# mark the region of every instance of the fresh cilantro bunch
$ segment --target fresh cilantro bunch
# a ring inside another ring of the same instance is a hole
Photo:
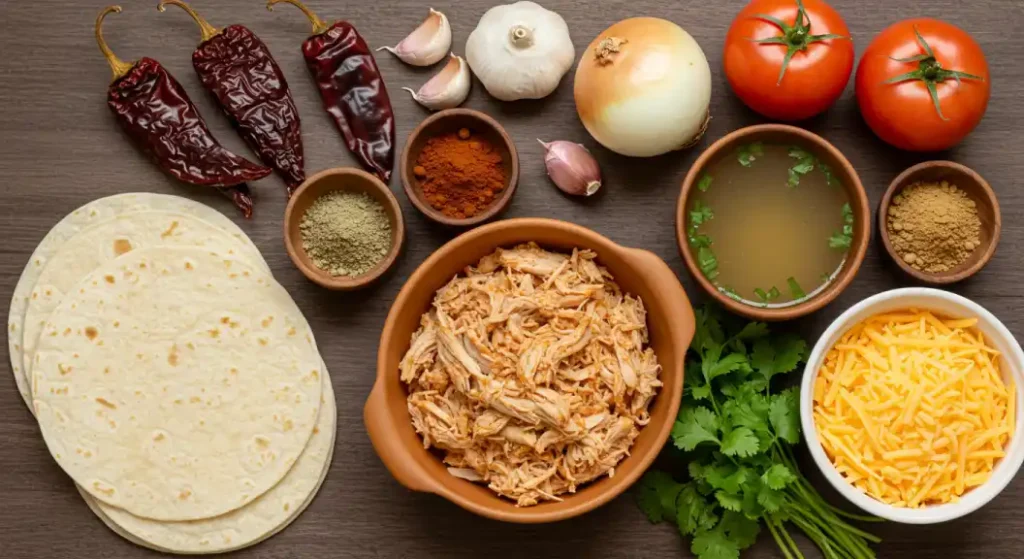
[[[700,559],[734,559],[757,539],[763,521],[787,559],[803,558],[785,524],[796,526],[818,546],[827,559],[859,559],[876,557],[867,544],[881,540],[847,523],[847,519],[870,521],[877,519],[848,514],[827,504],[798,470],[790,447],[800,442],[799,394],[797,389],[773,390],[773,377],[793,371],[806,359],[807,347],[803,339],[791,334],[772,335],[764,323],[743,323],[732,317],[724,316],[714,307],[705,307],[696,311],[697,325],[687,365],[683,406],[671,434],[674,445],[688,462],[688,482],[677,481],[677,477],[662,471],[649,471],[639,483],[638,504],[652,522],[673,521],[683,535],[691,537],[691,551]]]

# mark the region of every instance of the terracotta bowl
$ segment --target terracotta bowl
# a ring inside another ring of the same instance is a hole
[[[690,273],[706,292],[720,304],[731,311],[755,320],[768,321],[790,320],[815,312],[836,298],[852,281],[861,266],[869,244],[871,232],[871,214],[866,193],[854,168],[841,152],[822,137],[801,128],[779,124],[762,124],[739,129],[718,140],[705,150],[691,167],[683,183],[677,206],[676,229],[679,247]],[[853,241],[845,262],[833,281],[816,295],[796,304],[783,307],[760,307],[735,300],[719,290],[702,273],[687,240],[686,229],[686,215],[691,193],[696,191],[696,184],[708,165],[745,144],[757,141],[767,143],[795,144],[803,147],[830,166],[834,175],[846,190],[855,219]]]
[[[929,161],[910,167],[895,178],[886,191],[880,203],[878,213],[878,228],[886,252],[901,270],[922,283],[933,285],[949,284],[966,279],[981,270],[992,258],[1001,235],[1001,217],[999,205],[993,189],[979,174],[965,166],[951,161]],[[922,181],[934,182],[946,181],[964,191],[975,203],[981,223],[980,244],[966,261],[951,270],[933,273],[918,270],[910,266],[897,254],[892,245],[888,230],[888,212],[891,201],[905,186]]]
[[[684,379],[684,358],[694,331],[694,315],[687,296],[674,273],[660,258],[648,251],[623,247],[586,228],[556,220],[533,218],[500,221],[465,233],[438,249],[412,274],[396,298],[383,329],[378,356],[376,382],[365,405],[364,420],[374,448],[394,477],[404,486],[417,491],[435,493],[474,513],[498,520],[521,523],[551,522],[579,515],[610,501],[634,483],[655,459],[668,437],[677,415]],[[483,486],[449,475],[439,455],[424,449],[420,436],[414,430],[406,405],[407,390],[399,378],[399,363],[410,346],[411,336],[419,328],[421,315],[429,309],[436,291],[457,274],[497,248],[532,241],[554,250],[569,251],[574,247],[594,249],[600,264],[608,268],[625,291],[640,297],[645,304],[651,344],[663,369],[660,377],[664,384],[651,406],[651,421],[641,431],[628,457],[615,468],[614,478],[605,477],[579,488],[575,494],[562,495],[564,500],[520,508]]]
[[[387,186],[373,175],[358,169],[350,168],[336,168],[323,171],[307,179],[292,195],[285,210],[284,225],[284,238],[287,252],[293,263],[307,278],[321,286],[335,290],[354,290],[367,286],[379,278],[394,264],[404,243],[405,235],[404,221],[398,201]],[[375,199],[384,209],[390,221],[392,233],[392,245],[387,255],[375,266],[362,275],[354,276],[334,276],[316,267],[303,248],[299,226],[306,211],[319,197],[333,191],[346,191],[365,192]]]
[[[459,108],[440,111],[427,118],[411,133],[402,152],[400,166],[402,181],[406,194],[415,207],[432,220],[443,225],[455,227],[470,227],[487,221],[504,211],[508,206],[517,187],[519,175],[519,159],[514,143],[503,127],[494,119],[479,111]],[[456,132],[463,128],[470,130],[473,135],[481,137],[496,147],[501,154],[504,170],[508,180],[505,188],[491,205],[473,217],[461,219],[451,217],[433,208],[423,195],[419,180],[413,172],[417,160],[428,139],[441,135]]]

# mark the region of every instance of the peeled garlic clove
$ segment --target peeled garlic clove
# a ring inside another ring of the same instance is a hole
[[[456,55],[452,54],[449,61],[441,71],[421,86],[419,90],[414,92],[411,88],[402,88],[412,94],[414,100],[432,110],[438,110],[456,107],[465,101],[470,90],[471,81],[469,67],[464,59]]]
[[[540,143],[546,150],[545,163],[549,177],[565,194],[588,196],[594,194],[602,185],[599,167],[596,161],[590,153],[583,145],[566,141],[556,141],[548,143],[538,139]]]
[[[405,63],[416,66],[429,66],[443,59],[450,49],[452,40],[452,34],[447,17],[442,13],[431,8],[427,18],[412,32],[394,47],[379,47],[377,51],[386,50],[394,54]]]

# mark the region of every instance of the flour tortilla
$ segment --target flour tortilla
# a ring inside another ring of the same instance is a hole
[[[136,517],[120,509],[101,503],[79,488],[88,506],[109,528],[124,538],[138,545],[166,553],[189,554],[223,553],[255,545],[281,531],[299,516],[313,500],[328,473],[333,455],[337,418],[335,398],[330,379],[324,366],[322,399],[316,428],[308,444],[294,466],[278,484],[246,506],[218,517],[190,522],[159,522]]]
[[[8,329],[8,343],[12,369],[19,391],[31,410],[31,397],[29,393],[29,371],[25,370],[22,352],[24,318],[30,294],[40,273],[49,259],[67,239],[86,227],[127,212],[145,210],[169,210],[180,211],[200,218],[250,243],[242,230],[223,214],[205,205],[182,197],[148,193],[126,193],[95,200],[76,209],[55,225],[42,240],[29,259],[16,285],[9,310]]]
[[[28,377],[31,373],[31,365],[40,332],[51,313],[72,288],[83,278],[104,263],[133,250],[155,246],[191,246],[204,248],[249,262],[269,273],[267,266],[259,252],[246,237],[234,235],[199,218],[180,211],[151,211],[125,213],[82,230],[65,241],[44,266],[29,297],[22,333],[23,370]]]
[[[222,515],[246,505],[278,483],[295,463],[310,437],[320,407],[322,363],[306,321],[285,290],[267,274],[239,260],[201,249],[163,246],[133,251],[105,264],[81,281],[55,310],[43,330],[33,365],[34,407],[45,442],[58,464],[86,491],[103,502],[140,517],[165,521],[197,520]]]

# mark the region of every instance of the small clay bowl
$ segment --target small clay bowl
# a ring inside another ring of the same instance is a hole
[[[999,205],[995,193],[987,181],[969,167],[950,161],[928,161],[913,166],[905,170],[892,181],[880,203],[878,213],[878,229],[886,252],[902,271],[922,283],[932,285],[946,285],[966,279],[981,270],[992,258],[1001,235],[1001,218]],[[938,182],[945,181],[965,192],[975,203],[981,223],[980,236],[980,245],[976,247],[969,258],[958,266],[945,272],[927,272],[915,269],[908,264],[897,254],[892,245],[888,229],[888,212],[892,198],[909,185],[920,182]]]
[[[307,179],[292,195],[285,210],[284,227],[285,245],[289,256],[297,268],[310,280],[323,287],[334,290],[356,290],[371,284],[387,271],[395,262],[404,243],[405,235],[404,221],[398,201],[387,186],[376,177],[359,169],[349,168],[336,168],[323,171]],[[389,252],[378,264],[363,274],[356,276],[334,276],[318,268],[310,259],[303,247],[300,224],[305,213],[318,197],[334,191],[365,192],[375,199],[384,209],[390,221],[392,233],[392,243]]]
[[[504,211],[509,204],[516,189],[519,176],[519,159],[513,140],[498,122],[482,112],[470,109],[457,108],[440,111],[427,118],[409,136],[402,153],[400,165],[401,176],[406,194],[415,207],[433,221],[450,227],[470,227],[487,221]],[[468,129],[474,136],[482,138],[495,146],[501,154],[504,170],[508,180],[505,188],[494,202],[484,210],[471,217],[462,219],[450,217],[432,207],[425,198],[418,179],[413,172],[418,157],[429,139],[440,135],[457,132],[464,128]]]
[[[820,136],[801,128],[779,124],[762,124],[739,129],[718,140],[705,150],[691,167],[683,183],[677,207],[676,231],[679,247],[690,273],[707,293],[720,304],[732,312],[760,321],[779,321],[795,319],[817,311],[833,300],[851,284],[863,261],[869,244],[871,232],[871,213],[866,192],[853,166],[837,148]],[[759,142],[802,146],[831,167],[833,174],[847,192],[849,203],[854,215],[854,231],[852,244],[842,267],[832,282],[814,296],[795,304],[781,307],[760,307],[735,300],[718,289],[701,271],[687,240],[686,229],[686,215],[691,193],[697,191],[696,186],[706,167],[744,144]]]

